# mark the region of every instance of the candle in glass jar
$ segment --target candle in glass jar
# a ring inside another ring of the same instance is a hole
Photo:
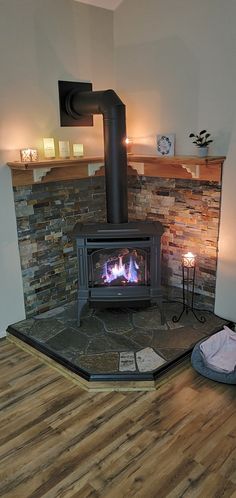
[[[73,157],[79,157],[83,156],[84,152],[83,151],[83,144],[73,144]]]
[[[70,156],[70,146],[69,141],[59,141],[59,154],[60,158],[69,158]]]
[[[45,158],[51,159],[55,158],[55,146],[54,139],[52,138],[43,138],[44,152]]]
[[[196,261],[196,257],[193,253],[189,252],[182,256],[182,264],[184,267],[193,268],[195,267]]]
[[[24,162],[33,162],[38,160],[38,150],[36,149],[28,148],[24,148],[26,149],[21,149],[20,152],[21,161]]]

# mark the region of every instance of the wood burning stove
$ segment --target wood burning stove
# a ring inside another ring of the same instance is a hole
[[[72,234],[76,240],[78,255],[79,276],[78,297],[78,323],[80,323],[81,311],[87,303],[98,304],[104,306],[114,305],[123,306],[139,305],[148,302],[161,303],[160,274],[160,250],[163,228],[160,222],[128,222],[127,169],[127,154],[125,142],[126,134],[125,106],[115,92],[111,90],[93,92],[91,83],[59,82],[60,113],[62,126],[71,126],[90,125],[92,114],[103,114],[107,217],[107,223],[99,224],[76,224]]]

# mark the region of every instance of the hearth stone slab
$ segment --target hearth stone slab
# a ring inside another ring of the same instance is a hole
[[[166,323],[162,325],[161,322],[161,315],[159,310],[157,308],[155,311],[151,308],[150,310],[141,310],[137,313],[133,313],[133,323],[135,327],[147,330],[168,330],[168,327]]]
[[[152,343],[153,335],[153,331],[148,331],[137,329],[133,329],[133,330],[127,333],[126,336],[128,338],[134,342],[134,343],[138,348],[139,349],[143,347],[150,346]]]
[[[182,348],[177,349],[177,348],[159,348],[155,351],[167,361],[172,360],[175,358],[180,357],[185,353],[186,349],[184,348],[180,349]]]
[[[134,328],[132,323],[130,314],[126,312],[121,313],[121,310],[115,310],[109,310],[97,311],[96,314],[97,319],[101,320],[102,323],[106,332],[113,332],[117,334],[124,334],[128,332]]]
[[[81,332],[79,334],[77,330],[70,328],[63,328],[63,330],[59,333],[44,343],[53,350],[62,354],[75,352],[79,352],[81,353],[85,352],[88,346],[89,342],[89,338]]]
[[[81,368],[89,372],[94,373],[109,373],[118,372],[119,360],[119,353],[111,353],[89,354],[84,355],[80,355],[74,362]]]
[[[165,371],[189,353],[196,342],[222,328],[226,321],[208,312],[204,312],[206,323],[202,324],[197,321],[193,314],[183,314],[181,321],[177,323],[178,327],[173,328],[169,318],[165,325],[166,330],[162,329],[159,309],[155,306],[144,309],[114,309],[104,310],[88,309],[84,310],[81,327],[77,326],[76,314],[77,310],[76,302],[72,302],[43,314],[17,323],[8,327],[9,333],[17,337],[37,350],[48,356],[89,381],[98,381],[102,378],[109,381],[118,380],[147,381],[156,379]],[[164,305],[164,315],[170,317],[180,312],[182,305],[169,303]]]
[[[90,316],[92,317],[84,318],[81,322],[81,324],[79,328],[77,325],[77,321],[75,327],[77,331],[77,334],[83,333],[85,334],[92,339],[96,336],[103,335],[104,333],[104,329],[103,325],[100,320],[97,320],[95,316]]]
[[[35,320],[33,319],[27,319],[22,321],[15,323],[17,324],[13,324],[13,327],[16,327],[17,330],[24,333],[24,334],[28,335],[28,334],[33,326],[35,322]]]
[[[166,360],[156,353],[153,349],[153,348],[148,347],[136,353],[136,359],[138,368],[140,372],[147,372],[155,370],[161,366],[165,363],[166,363]]]
[[[200,330],[192,330],[190,335],[189,328],[185,327],[185,328],[162,331],[159,331],[153,334],[153,339],[152,344],[153,348],[159,350],[162,348],[168,347],[170,349],[185,349],[196,343],[206,335]]]
[[[65,306],[62,306],[58,307],[48,311],[36,316],[35,319],[35,320],[39,320],[48,318],[52,318],[59,315],[60,316],[66,313],[66,308]]]
[[[33,323],[29,329],[26,325],[26,329],[24,331],[28,336],[35,339],[40,342],[44,342],[49,339],[53,337],[59,333],[63,330],[64,326],[61,322],[57,320],[52,318],[53,319],[35,320],[29,322]],[[19,323],[18,325],[17,323],[17,329],[18,327]]]
[[[135,356],[133,352],[121,352],[120,354],[119,371],[122,372],[129,371],[134,372],[136,369]]]
[[[121,352],[125,350],[130,351],[135,351],[141,348],[130,340],[124,336],[117,335],[110,333],[103,336],[92,339],[90,342],[87,349],[87,353],[92,353],[108,351],[114,351]]]
[[[184,327],[184,325],[182,323],[178,322],[174,322],[171,320],[167,320],[167,322],[168,328],[172,330],[172,329],[176,329]]]

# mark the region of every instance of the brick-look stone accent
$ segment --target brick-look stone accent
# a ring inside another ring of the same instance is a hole
[[[183,253],[190,251],[197,255],[197,260],[195,288],[196,292],[209,298],[209,302],[214,301],[215,290],[217,254],[220,208],[221,186],[216,182],[207,182],[192,180],[153,178],[144,177],[140,178],[131,177],[129,183],[129,195],[130,219],[149,220],[157,220],[163,224],[165,232],[162,238],[162,283],[169,289],[178,287],[182,289],[182,280],[181,257]]]
[[[74,242],[70,239],[70,232],[77,221],[106,221],[105,206],[105,184],[103,176],[79,180],[41,184],[14,188],[15,205],[25,301],[26,315],[29,317],[53,308],[76,298],[77,288],[77,260]],[[181,262],[182,252],[193,251],[198,257],[196,281],[196,289],[199,294],[214,299],[216,270],[216,262],[220,207],[220,187],[217,183],[174,179],[137,177],[131,176],[129,180],[129,220],[157,220],[162,222],[165,232],[162,238],[162,282],[170,296],[172,291],[182,287]]]
[[[82,180],[41,184],[14,188],[14,193],[19,247],[23,281],[26,315],[29,317],[53,308],[76,298],[77,288],[77,259],[75,245],[69,235],[76,222],[99,221],[105,221],[105,201],[104,178],[97,177]]]

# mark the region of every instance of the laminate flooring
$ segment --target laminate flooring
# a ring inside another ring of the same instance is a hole
[[[1,340],[0,345],[0,385],[1,389],[0,448],[0,496],[6,498],[83,498],[94,497],[111,498],[134,497],[140,498],[185,497],[193,498],[236,497],[236,393],[235,386],[216,383],[205,378],[193,371],[188,360],[175,368],[175,375],[167,375],[156,391],[148,392],[118,392],[88,393],[39,360],[6,340]]]

